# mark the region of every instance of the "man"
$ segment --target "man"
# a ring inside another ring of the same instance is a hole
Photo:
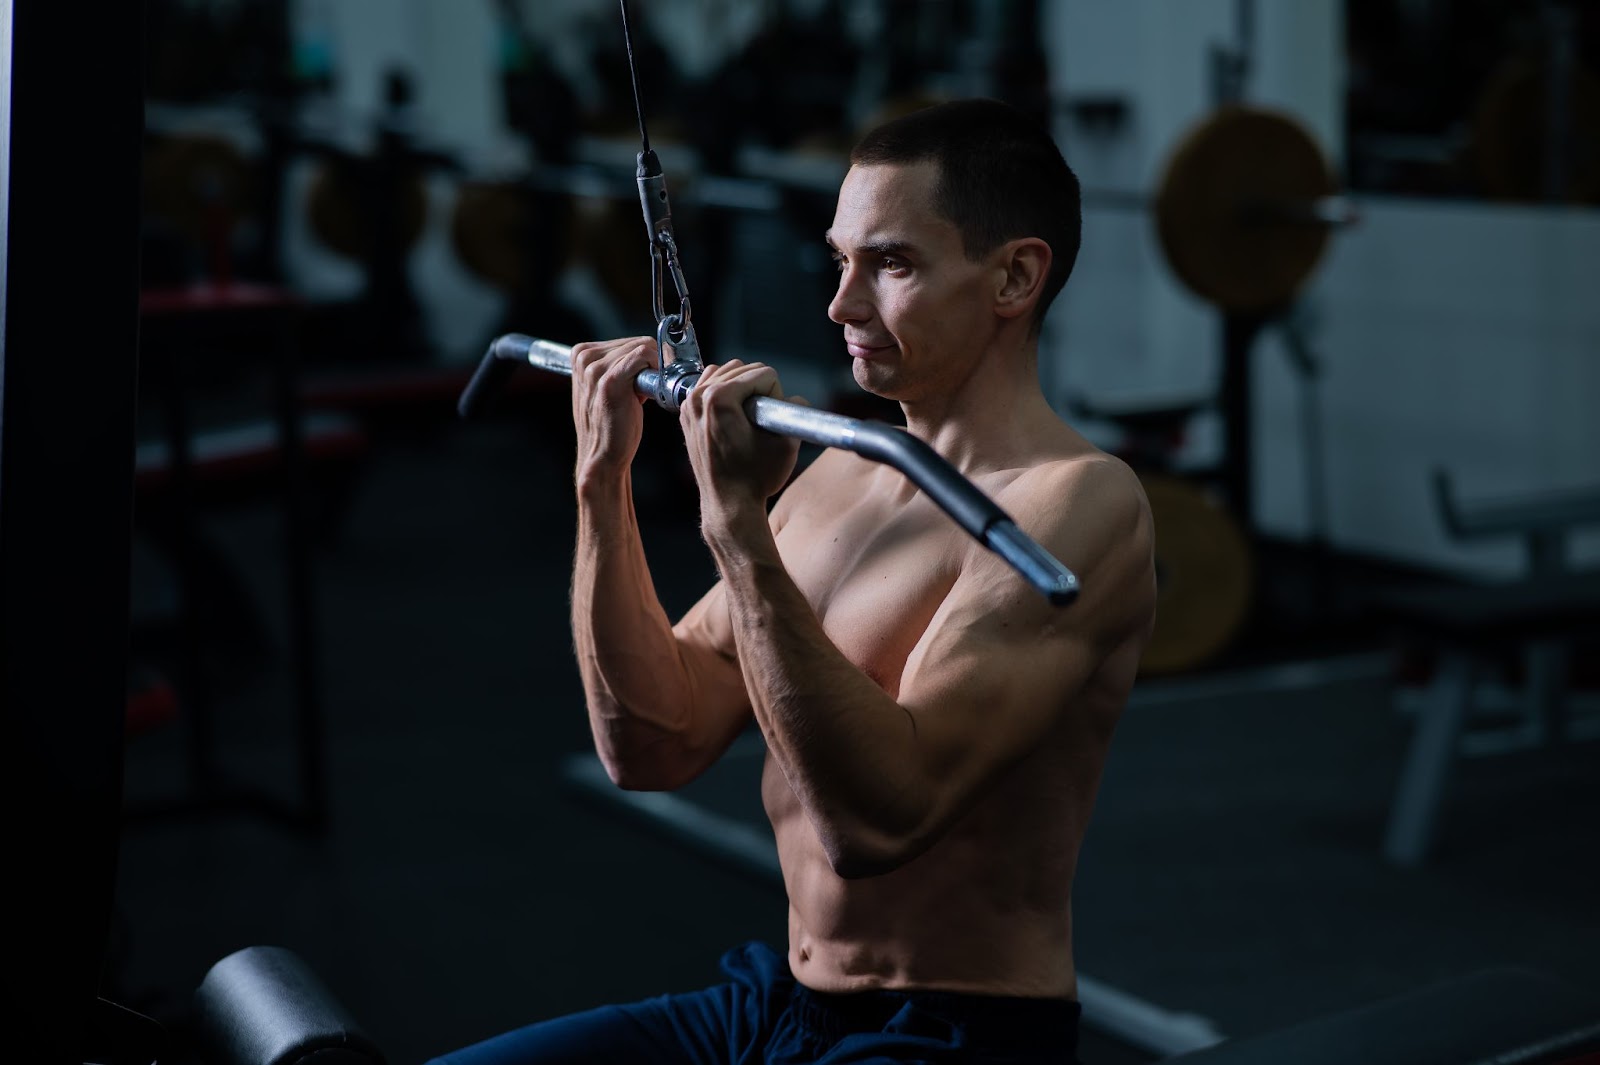
[[[796,462],[796,444],[752,429],[741,407],[751,394],[783,395],[771,368],[733,361],[708,368],[680,414],[701,496],[702,532],[723,578],[674,626],[655,597],[631,503],[629,469],[643,426],[631,379],[658,358],[650,338],[581,345],[573,352],[579,522],[572,621],[596,748],[614,782],[627,789],[677,789],[711,766],[754,716],[768,747],[761,797],[774,828],[790,904],[788,956],[751,944],[724,957],[727,985],[532,1025],[446,1059],[452,1063],[588,1061],[1072,1061],[1078,1012],[1071,944],[1070,885],[1110,739],[1154,620],[1152,521],[1136,477],[1056,417],[1037,384],[1038,326],[1075,260],[1080,229],[1077,182],[1048,136],[1002,103],[970,100],[928,108],[877,128],[855,148],[828,237],[841,273],[828,315],[840,325],[858,384],[902,404],[909,432],[929,442],[1082,580],[1077,603],[1057,609],[964,533],[898,472],[838,450],[823,453],[785,489]]]

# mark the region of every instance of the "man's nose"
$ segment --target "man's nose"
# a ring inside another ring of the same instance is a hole
[[[841,269],[837,291],[828,308],[828,317],[839,325],[866,320],[870,315],[870,305],[866,299],[853,267],[846,265]]]

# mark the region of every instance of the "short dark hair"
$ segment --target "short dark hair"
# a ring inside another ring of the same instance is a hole
[[[1079,182],[1048,132],[1018,109],[995,99],[970,99],[935,104],[881,124],[861,138],[849,157],[854,165],[909,164],[926,161],[935,162],[939,171],[934,207],[961,231],[964,253],[974,261],[1009,240],[1037,236],[1051,247],[1052,261],[1033,322],[1036,328],[1071,274],[1081,242],[1081,195]]]

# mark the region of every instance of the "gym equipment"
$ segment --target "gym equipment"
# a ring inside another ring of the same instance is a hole
[[[394,68],[384,72],[384,110],[376,122],[375,143],[369,153],[354,152],[337,143],[301,135],[298,146],[321,157],[322,162],[312,182],[307,205],[311,229],[325,246],[361,266],[365,284],[353,307],[360,343],[346,345],[346,351],[365,351],[384,358],[416,362],[427,361],[428,344],[421,306],[409,275],[408,257],[424,231],[427,217],[427,175],[434,170],[457,170],[460,164],[451,156],[422,146],[413,135],[410,111],[413,90],[408,74]]]
[[[309,427],[300,398],[295,327],[302,308],[297,296],[277,288],[236,284],[224,287],[145,290],[139,297],[144,385],[159,387],[164,410],[165,446],[147,446],[138,473],[148,494],[139,513],[172,556],[178,591],[180,688],[188,727],[188,795],[166,802],[129,808],[129,818],[232,807],[267,814],[303,831],[320,832],[327,814],[322,700],[314,602],[313,516],[307,490],[314,471],[339,479],[352,473],[365,448],[365,437],[348,421],[328,417]],[[293,801],[231,785],[217,770],[208,670],[202,652],[211,635],[195,610],[210,588],[202,561],[214,553],[205,547],[196,507],[199,497],[246,492],[253,487],[268,487],[281,506],[286,575],[284,587],[299,769],[298,793]],[[203,435],[193,428],[191,385],[209,355],[221,349],[230,365],[260,358],[271,370],[271,429],[261,423]],[[254,355],[247,354],[251,341],[262,342]]]
[[[1600,525],[1600,490],[1594,489],[1482,503],[1465,509],[1457,500],[1448,474],[1442,468],[1433,472],[1434,496],[1443,524],[1453,538],[1465,541],[1510,535],[1524,537],[1530,575],[1556,577],[1570,571],[1567,552],[1568,534],[1577,527]],[[1569,650],[1561,643],[1532,643],[1526,647],[1524,657],[1527,680],[1527,707],[1530,731],[1535,739],[1559,738],[1565,725],[1561,700],[1569,669]]]
[[[1182,139],[1167,164],[1154,206],[1158,237],[1175,275],[1201,298],[1231,312],[1251,314],[1271,312],[1286,306],[1311,274],[1327,246],[1329,228],[1355,220],[1352,206],[1336,194],[1335,177],[1314,138],[1290,115],[1260,108],[1230,105],[1217,110]]]
[[[1157,584],[1156,623],[1139,665],[1142,676],[1179,673],[1205,664],[1228,647],[1248,618],[1255,591],[1255,566],[1247,534],[1203,472],[1175,470],[1173,456],[1183,444],[1186,427],[1197,412],[1212,407],[1206,398],[1159,408],[1125,410],[1098,406],[1075,396],[1069,406],[1076,417],[1117,425],[1122,437],[1111,450],[1137,472],[1145,491],[1154,523]]]
[[[1422,1061],[1467,1065],[1591,1065],[1600,1058],[1600,1006],[1580,988],[1536,970],[1508,967],[1480,970],[1380,1001],[1254,1037],[1218,1041],[1202,1032],[1188,1044],[1203,1047],[1163,1058],[1186,1065],[1342,1065],[1356,1060],[1368,1065],[1413,1065]],[[384,1065],[383,1053],[300,957],[283,948],[256,946],[233,953],[212,967],[195,993],[193,1005],[202,1065]]]
[[[840,448],[889,465],[906,475],[971,535],[1002,558],[1057,607],[1073,602],[1079,590],[1077,576],[1019,529],[1009,516],[926,444],[895,426],[850,418],[766,397],[751,397],[745,409],[755,427],[826,447]],[[658,370],[642,371],[635,380],[635,391],[666,409],[675,412],[699,380],[703,369],[687,284],[674,233],[665,175],[656,152],[650,147],[632,56],[626,0],[620,0],[624,37],[627,42],[641,141],[635,179],[650,243],[652,307],[659,350],[674,356]],[[571,376],[571,347],[514,333],[495,338],[461,397],[458,410],[465,419],[476,413],[519,364]],[[669,276],[676,294],[676,310],[667,312],[664,288]]]
[[[420,168],[387,176],[395,186],[386,190],[380,200],[393,202],[395,217],[380,216],[372,197],[381,177],[368,172],[368,167],[382,166],[385,161],[370,163],[350,156],[323,163],[313,178],[308,194],[307,210],[311,228],[321,242],[342,257],[358,263],[370,263],[379,252],[409,252],[419,241],[426,223],[427,197],[423,173]]]
[[[189,504],[197,507],[274,498],[281,490],[284,451],[276,423],[262,419],[195,434],[189,450]],[[302,461],[306,462],[309,482],[320,509],[330,515],[342,507],[369,452],[369,439],[355,420],[335,412],[309,413],[304,422]],[[150,440],[139,444],[135,461],[135,485],[140,510],[146,514],[167,510],[174,502],[168,498],[175,480],[174,461],[168,441]]]
[[[531,229],[534,204],[521,186],[513,183],[465,182],[461,187],[452,219],[451,232],[452,245],[458,258],[477,277],[507,293],[516,293],[526,288],[533,258],[520,251],[522,235]]]
[[[0,18],[0,286],[0,446],[0,706],[6,732],[0,746],[0,797],[5,809],[6,911],[0,977],[5,1061],[73,1065],[91,1061],[147,1065],[165,1057],[160,1025],[103,999],[121,844],[130,577],[129,518],[132,506],[139,330],[135,304],[139,263],[144,4],[116,4],[91,13],[76,5],[6,5]]]
[[[1219,95],[1225,102],[1183,136],[1167,161],[1155,200],[1085,191],[1084,205],[1151,211],[1163,253],[1181,284],[1222,311],[1222,372],[1218,400],[1181,409],[1123,412],[1109,416],[1123,428],[1181,438],[1181,424],[1190,414],[1213,405],[1221,416],[1224,448],[1216,468],[1191,478],[1217,491],[1186,487],[1173,478],[1164,456],[1146,451],[1133,459],[1140,470],[1153,469],[1158,478],[1147,487],[1158,528],[1158,571],[1164,584],[1179,582],[1184,591],[1165,590],[1142,670],[1153,673],[1177,672],[1204,664],[1228,647],[1252,611],[1254,569],[1247,531],[1253,511],[1251,351],[1264,328],[1282,329],[1292,362],[1303,384],[1302,405],[1307,435],[1307,477],[1314,552],[1323,550],[1322,473],[1311,386],[1319,372],[1294,302],[1326,251],[1332,229],[1357,222],[1360,212],[1338,192],[1333,170],[1310,132],[1288,114],[1237,102],[1238,55],[1218,55],[1219,78],[1234,88]],[[1241,5],[1241,37],[1248,38],[1248,5]],[[1092,407],[1077,400],[1079,411],[1093,415]]]
[[[1573,527],[1600,524],[1600,492],[1576,492],[1466,506],[1459,502],[1447,472],[1435,470],[1432,481],[1436,503],[1447,531],[1461,541],[1520,534],[1526,538],[1530,572],[1524,580],[1389,592],[1374,597],[1373,606],[1405,646],[1430,651],[1436,661],[1430,686],[1420,693],[1416,724],[1392,806],[1383,849],[1391,863],[1408,869],[1423,865],[1432,849],[1451,772],[1458,757],[1497,755],[1571,740],[1594,721],[1571,718],[1563,704],[1571,643],[1600,631],[1600,571],[1568,569],[1564,541]],[[1478,681],[1486,678],[1489,663],[1509,649],[1521,653],[1526,673],[1525,699],[1510,727],[1473,730]]]
[[[242,153],[232,142],[217,136],[184,135],[154,138],[144,156],[142,189],[146,221],[153,226],[165,223],[182,242],[204,259],[199,271],[216,284],[227,285],[235,272],[230,244],[237,221],[250,212],[256,197],[254,177]]]
[[[1376,616],[1390,624],[1404,643],[1432,648],[1439,656],[1438,672],[1419,714],[1392,805],[1384,843],[1384,855],[1396,866],[1411,868],[1424,864],[1433,845],[1441,808],[1455,760],[1462,751],[1474,687],[1484,659],[1511,647],[1566,642],[1600,632],[1600,570],[1574,574],[1537,576],[1519,582],[1395,590],[1371,596],[1370,605]]]
[[[1566,546],[1569,533],[1574,527],[1600,525],[1600,489],[1555,493],[1537,497],[1502,500],[1465,506],[1460,502],[1449,474],[1444,469],[1434,469],[1431,480],[1436,507],[1446,529],[1453,538],[1463,541],[1517,535],[1525,537],[1530,573],[1554,575],[1568,571]]]
[[[550,248],[617,247],[632,230],[604,239],[583,231],[587,213],[565,188],[550,188],[531,177],[525,180],[465,181],[459,187],[450,223],[451,244],[458,259],[467,270],[505,296],[504,309],[492,335],[513,330],[518,322],[539,321],[558,339],[574,341],[596,334],[585,315],[572,307],[559,293],[559,278],[575,255],[544,254]],[[456,390],[443,408],[451,410]],[[639,281],[635,270],[630,280]]]
[[[1356,223],[1360,212],[1336,192],[1331,169],[1311,135],[1289,115],[1231,103],[1214,112],[1181,141],[1166,170],[1155,206],[1158,236],[1176,276],[1196,294],[1217,306],[1223,313],[1221,405],[1224,436],[1221,480],[1227,503],[1247,525],[1253,513],[1251,350],[1262,330],[1275,324],[1290,328],[1290,351],[1304,353],[1306,346],[1289,310],[1326,249],[1330,228]]]
[[[1021,576],[1057,606],[1069,605],[1080,590],[1076,576],[1017,527],[1010,517],[928,445],[898,427],[869,420],[855,419],[758,395],[746,402],[746,413],[757,428],[826,447],[840,448],[891,466],[905,474],[966,531],[1009,563]],[[461,398],[459,408],[463,417],[472,417],[510,371],[523,364],[570,377],[572,348],[514,333],[495,339]],[[635,380],[635,392],[675,411],[698,381],[701,367],[679,358],[660,371],[643,370]],[[669,328],[664,319],[661,333]]]
[[[1369,1065],[1591,1065],[1600,1059],[1600,1006],[1578,987],[1530,969],[1504,968],[1478,971],[1382,1001],[1260,1036],[1224,1042],[1217,1046],[1167,1060],[1187,1065],[1344,1065],[1353,1061]]]
[[[193,1013],[201,1062],[217,1065],[384,1065],[384,1056],[306,964],[295,954],[280,947],[254,946],[232,953],[213,965],[194,994]]]
[[[1142,674],[1176,673],[1208,661],[1229,644],[1248,615],[1254,592],[1254,569],[1249,544],[1236,522],[1205,488],[1194,481],[1168,474],[1142,473],[1141,477],[1155,522],[1155,558],[1157,577],[1157,623],[1140,664]]]

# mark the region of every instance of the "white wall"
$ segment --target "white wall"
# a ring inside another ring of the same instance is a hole
[[[1600,212],[1373,198],[1363,203],[1364,221],[1338,238],[1307,296],[1322,324],[1318,344],[1326,369],[1322,396],[1334,542],[1351,548],[1463,572],[1516,573],[1526,560],[1513,542],[1466,546],[1449,542],[1433,509],[1427,477],[1434,466],[1451,471],[1463,502],[1600,486]],[[1293,534],[1304,529],[1300,434],[1294,383],[1275,337],[1257,356],[1258,522],[1267,529]],[[1573,542],[1579,562],[1600,560],[1600,539],[1591,534]]]

